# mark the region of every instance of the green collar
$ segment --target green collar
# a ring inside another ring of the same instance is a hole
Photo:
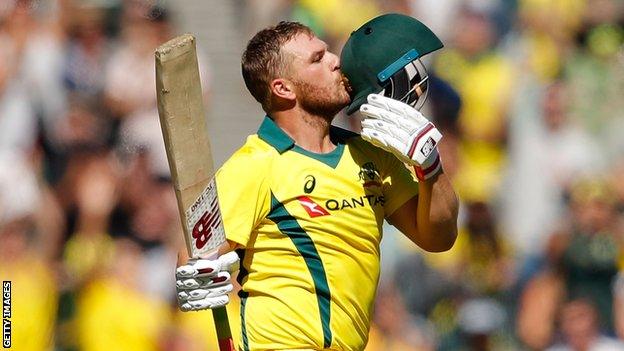
[[[294,141],[268,116],[265,117],[257,133],[259,138],[266,142],[277,150],[281,154],[290,149],[295,145]]]
[[[295,143],[274,121],[274,120],[267,115],[264,119],[259,128],[257,133],[259,138],[266,142],[277,150],[280,154],[294,147]],[[332,141],[337,144],[342,144],[346,143],[346,140],[353,137],[358,136],[358,134],[335,126],[330,126],[330,136]]]
[[[276,149],[281,154],[291,149],[294,151],[317,160],[333,168],[336,167],[342,155],[346,140],[358,134],[333,126],[330,129],[330,135],[331,139],[337,146],[335,150],[329,153],[324,154],[320,154],[308,151],[296,145],[294,141],[267,115],[258,130],[258,137]]]

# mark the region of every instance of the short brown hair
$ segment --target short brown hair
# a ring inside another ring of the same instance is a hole
[[[281,50],[282,46],[296,35],[300,33],[305,33],[309,35],[313,35],[312,29],[298,22],[281,21],[275,26],[266,28],[258,32],[248,43],[241,60],[242,73],[246,86],[254,98],[261,104],[264,111],[268,113],[271,109],[270,102],[270,94],[269,84],[272,80],[285,73],[284,71],[286,63]]]

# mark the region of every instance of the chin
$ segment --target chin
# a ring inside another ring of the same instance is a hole
[[[342,84],[335,95],[336,97],[336,101],[338,101],[342,103],[349,104],[351,101],[350,95],[344,87]]]
[[[328,101],[328,105],[332,105],[337,107],[340,110],[348,105],[351,101],[351,99],[349,95],[344,92],[342,92],[334,96],[334,98],[330,101]]]
[[[344,100],[343,100],[345,104],[345,106],[351,103],[351,101],[352,101],[350,96],[345,90],[345,93]]]
[[[349,95],[343,95],[345,96],[340,96],[340,98],[336,100],[338,100],[337,105],[341,105],[341,109],[347,106],[351,103],[351,99]]]
[[[318,86],[300,82],[299,81],[298,86],[300,90],[299,102],[304,110],[310,113],[323,116],[327,119],[333,119],[334,115],[339,112],[350,103],[350,97],[343,85],[335,86],[318,87]]]

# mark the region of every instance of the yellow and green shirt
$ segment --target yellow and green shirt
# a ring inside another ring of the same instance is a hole
[[[330,136],[337,148],[328,154],[316,154],[300,148],[267,116],[257,134],[249,137],[244,145],[217,172],[217,188],[227,238],[242,245],[239,279],[241,286],[241,350],[319,349],[344,350],[362,350],[367,342],[371,314],[379,276],[379,250],[383,220],[418,193],[418,187],[411,173],[396,157],[366,142],[356,134],[334,127],[330,131]]]

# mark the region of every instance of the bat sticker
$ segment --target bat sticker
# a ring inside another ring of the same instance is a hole
[[[187,226],[192,237],[192,243],[193,257],[202,257],[219,246],[226,241],[218,200],[215,180],[213,177],[204,190],[186,212]]]

